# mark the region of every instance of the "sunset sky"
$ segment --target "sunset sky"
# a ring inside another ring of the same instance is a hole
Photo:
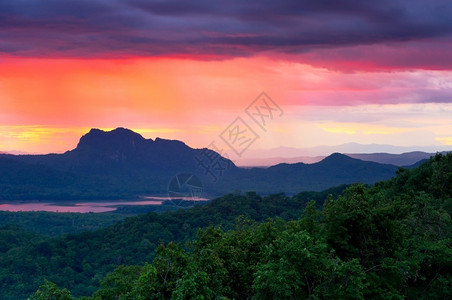
[[[182,140],[192,147],[204,147],[214,140],[239,116],[260,136],[252,147],[263,149],[282,146],[303,148],[321,145],[337,145],[349,142],[406,146],[452,145],[452,2],[446,0],[322,1],[303,0],[299,1],[191,1],[45,0],[0,1],[0,152],[17,151],[28,153],[62,152],[75,148],[79,138],[93,127],[104,129],[127,127],[153,139],[157,137]],[[282,115],[274,116],[263,131],[244,110],[264,91],[282,110]]]

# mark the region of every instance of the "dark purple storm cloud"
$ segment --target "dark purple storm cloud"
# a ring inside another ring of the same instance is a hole
[[[205,1],[193,0],[151,1],[133,0],[129,1],[101,0],[82,1],[78,0],[31,0],[27,1],[0,1],[0,54],[23,56],[64,57],[110,57],[179,55],[212,58],[222,58],[260,54],[307,58],[314,61],[324,61],[329,59],[316,55],[317,51],[340,60],[345,58],[340,49],[375,45],[376,57],[382,44],[407,54],[403,63],[376,58],[376,64],[406,67],[420,62],[414,59],[420,48],[428,48],[429,57],[423,57],[421,64],[434,68],[452,68],[450,54],[445,61],[437,58],[445,53],[444,48],[452,44],[452,2],[444,0],[422,1],[385,0],[381,1],[337,1],[333,0],[319,1],[308,0],[298,1]],[[372,49],[367,49],[366,53],[353,55],[352,59],[372,60]]]

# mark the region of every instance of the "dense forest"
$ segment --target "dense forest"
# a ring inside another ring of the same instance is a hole
[[[395,178],[369,186],[358,184],[317,193],[303,193],[290,197],[280,194],[264,197],[252,192],[244,194],[230,194],[214,200],[205,205],[173,212],[153,213],[128,218],[112,226],[92,231],[55,237],[48,237],[11,226],[1,228],[0,269],[1,299],[20,299],[31,295],[33,299],[156,299],[322,299],[326,298],[347,299],[449,299],[452,294],[452,154],[432,157],[429,161],[414,169],[399,169]]]
[[[4,246],[0,249],[0,299],[24,299],[36,290],[45,279],[66,287],[76,296],[91,295],[99,286],[99,282],[107,273],[112,271],[119,265],[135,265],[153,261],[157,247],[162,243],[168,243],[172,241],[183,242],[194,239],[199,228],[211,226],[220,226],[225,230],[232,229],[236,218],[242,215],[256,221],[278,216],[287,220],[297,219],[301,214],[307,202],[313,199],[318,200],[319,207],[328,194],[338,195],[344,190],[344,186],[321,192],[304,192],[292,197],[279,194],[262,198],[255,193],[227,195],[211,201],[204,205],[200,204],[189,209],[159,213],[154,212],[124,219],[113,226],[85,232],[54,237],[45,236],[46,230],[25,231],[29,224],[26,218],[18,218],[8,226],[0,227],[0,245]],[[57,223],[53,219],[54,214],[38,213],[37,218],[51,217],[46,223]],[[79,218],[89,218],[89,215],[84,217],[77,214]],[[66,230],[71,228],[60,227]]]
[[[49,236],[58,236],[63,234],[83,232],[114,225],[115,224],[126,217],[128,215],[113,213],[63,213],[38,211],[26,212],[18,212],[0,211],[0,228],[10,228],[19,227],[28,231]]]
[[[170,211],[174,211],[184,207],[187,208],[194,205],[194,201],[174,201],[169,200],[163,201],[161,205],[121,205],[113,206],[117,209],[111,212],[95,213],[68,213],[37,211],[22,211],[16,212],[0,211],[0,227],[10,225],[24,229],[28,231],[50,236],[55,236],[72,233],[77,233],[85,231],[89,231],[113,225],[127,217],[152,212],[156,212],[160,213]],[[200,202],[196,205],[203,205],[205,202]]]

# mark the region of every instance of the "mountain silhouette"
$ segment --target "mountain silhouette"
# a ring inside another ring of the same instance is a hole
[[[111,131],[92,129],[81,138],[76,148],[61,154],[33,155],[12,155],[0,154],[0,199],[75,199],[90,198],[94,199],[121,198],[130,198],[148,194],[166,194],[171,177],[181,173],[192,173],[199,177],[203,183],[206,196],[214,196],[239,190],[246,191],[252,190],[263,194],[282,192],[293,194],[303,191],[320,191],[338,185],[359,182],[370,184],[393,177],[398,167],[393,165],[359,160],[339,153],[335,153],[314,164],[280,164],[266,168],[238,168],[231,161],[208,149],[193,149],[181,141],[161,139],[146,139],[137,133],[125,128],[118,128]],[[216,158],[228,167],[218,172],[214,179],[212,171],[204,167],[200,161],[199,157]]]
[[[236,177],[241,178],[234,183],[235,187],[246,188],[264,193],[275,193],[279,192],[294,193],[297,191],[320,191],[335,186],[359,182],[367,184],[372,184],[378,181],[393,177],[398,167],[393,165],[383,164],[355,159],[339,153],[334,153],[319,162],[311,164],[298,163],[292,164],[280,164],[267,168],[256,168],[245,170],[239,170],[243,173]]]
[[[11,156],[11,158],[27,163],[43,165],[64,171],[88,174],[107,175],[131,175],[135,174],[148,175],[152,174],[156,175],[171,174],[178,172],[190,172],[197,168],[196,158],[204,153],[214,153],[208,149],[194,149],[177,140],[169,140],[158,138],[154,140],[146,139],[137,133],[125,128],[117,128],[108,132],[97,129],[92,129],[86,134],[82,136],[76,148],[63,154],[29,155]],[[236,168],[233,162],[224,158],[232,168]]]

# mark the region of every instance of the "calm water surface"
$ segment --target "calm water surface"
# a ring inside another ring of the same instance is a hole
[[[71,212],[86,213],[91,212],[96,213],[112,211],[116,210],[118,206],[130,205],[134,206],[149,205],[161,205],[163,201],[172,199],[165,197],[145,197],[146,200],[138,201],[113,201],[77,202],[73,203],[65,202],[64,204],[51,202],[30,202],[26,203],[20,202],[11,202],[0,204],[0,211],[9,211],[13,212],[24,211],[38,211],[61,212]],[[185,199],[183,200],[200,201],[204,201],[209,200],[204,198],[192,199]]]

